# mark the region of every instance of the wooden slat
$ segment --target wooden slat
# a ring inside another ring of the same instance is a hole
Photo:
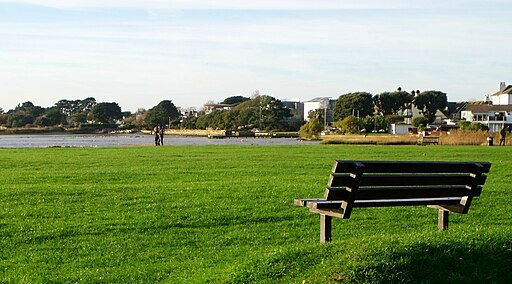
[[[384,173],[458,173],[466,173],[473,172],[479,164],[482,166],[482,173],[488,173],[490,169],[491,165],[489,162],[458,162],[412,161],[360,161],[336,160],[332,170],[333,173],[347,173],[354,172],[356,162],[364,165],[364,172],[367,173],[375,172]]]
[[[486,178],[485,174],[475,179],[467,174],[449,174],[445,175],[435,174],[372,174],[370,175],[363,175],[360,180],[359,186],[411,186],[418,185],[422,186],[433,185],[469,185],[476,181],[477,185],[484,185]],[[331,187],[343,187],[341,186],[351,187],[355,186],[355,182],[353,178],[349,177],[345,174],[332,174],[332,177],[329,182],[328,186]]]
[[[479,182],[479,178],[481,177],[483,170],[484,172],[484,168],[485,167],[481,166],[477,168],[477,169],[472,175],[474,178],[470,184],[469,185],[472,191],[477,191],[480,184]],[[468,211],[472,201],[473,197],[474,196],[469,195],[464,197],[461,200],[460,205],[464,206],[463,212],[462,213],[466,214]]]
[[[356,200],[353,206],[356,207],[381,207],[402,206],[406,206],[429,205],[456,205],[460,204],[461,198],[422,198],[420,199],[406,199],[384,200]]]
[[[307,206],[308,203],[318,201],[325,201],[325,199],[313,198],[315,199],[311,198],[313,199],[296,199],[294,200],[294,204],[298,206]]]
[[[321,201],[313,202],[309,202],[307,205],[308,208],[313,209],[340,209],[343,201],[338,201],[340,200],[335,201],[331,201],[319,200]]]
[[[323,215],[329,216],[337,218],[343,218],[343,210],[341,209],[310,209],[309,208],[310,212]]]
[[[455,205],[428,205],[427,207],[435,209],[439,209],[446,210],[452,212],[463,214],[464,208],[464,206],[459,204]]]
[[[479,196],[483,187],[480,186],[474,191],[466,186],[455,186],[449,187],[429,186],[421,187],[385,187],[369,188],[361,187],[355,194],[355,198],[359,200],[384,199],[396,199],[419,198],[457,197],[461,197],[470,195]],[[328,200],[347,200],[350,193],[344,188],[327,188],[325,199]]]

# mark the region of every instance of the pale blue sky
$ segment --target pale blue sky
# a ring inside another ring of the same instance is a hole
[[[234,0],[201,1],[197,0],[31,0],[11,1],[0,0],[0,107],[6,111],[25,101],[47,107],[62,99],[81,99],[92,96],[100,102],[118,102],[123,110],[135,111],[138,107],[149,108],[168,98],[181,107],[201,107],[207,100],[220,101],[227,97],[237,95],[250,96],[254,90],[282,99],[299,99],[303,101],[320,96],[337,98],[341,94],[354,91],[367,91],[374,94],[395,89],[399,86],[408,91],[434,89],[446,92],[450,101],[477,100],[497,90],[500,80],[512,84],[512,36],[512,0],[434,0],[428,1],[384,0],[350,0],[346,1],[312,0],[264,0],[260,1]]]

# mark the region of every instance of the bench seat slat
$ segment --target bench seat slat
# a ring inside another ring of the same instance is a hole
[[[363,187],[358,189],[358,191],[354,193],[356,199],[361,200],[384,199],[428,198],[429,197],[433,198],[442,197],[460,197],[472,195],[473,196],[480,196],[482,190],[481,186],[477,187],[474,191],[465,186],[457,186],[449,187],[445,186],[441,187],[429,186],[423,186],[419,187],[385,187],[367,188]],[[325,199],[330,200],[346,200],[350,193],[346,188],[327,188]]]
[[[428,198],[406,199],[401,199],[379,200],[358,200],[354,203],[354,207],[381,207],[402,206],[406,206],[429,205],[457,205],[461,202],[461,198],[454,198],[449,197],[445,198]]]
[[[362,176],[359,182],[359,186],[403,186],[426,185],[465,185],[472,184],[474,178],[467,174],[449,174],[445,175],[435,174],[370,174]],[[354,180],[350,175],[344,174],[332,174],[328,186],[331,187],[352,187],[354,184]],[[485,184],[486,176],[484,175],[478,177],[476,184],[481,185]]]
[[[475,162],[428,162],[406,161],[351,161],[337,160],[334,165],[332,172],[335,173],[345,173],[354,172],[356,162],[364,165],[364,172],[367,173],[375,172],[384,173],[467,173],[472,172],[476,169],[477,165],[481,165],[482,167],[481,173],[488,173],[492,164],[488,162],[473,163]]]
[[[403,206],[408,206],[431,205],[457,205],[461,202],[461,198],[446,197],[447,198],[423,198],[401,199],[394,199],[372,200],[356,200],[353,205],[355,207],[380,207]],[[319,201],[307,203],[307,207],[311,209],[340,209],[342,201],[338,201],[318,200]]]

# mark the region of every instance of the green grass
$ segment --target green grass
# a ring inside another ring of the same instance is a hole
[[[512,147],[454,146],[419,147],[413,146],[304,145],[300,146],[236,146],[0,149],[0,283],[55,283],[66,282],[99,283],[302,283],[383,283],[512,282],[512,220],[510,192],[512,181]],[[489,161],[493,164],[481,197],[475,200],[468,215],[450,214],[450,228],[444,232],[437,232],[437,211],[423,207],[355,209],[350,220],[335,219],[333,223],[333,243],[319,245],[318,216],[293,205],[293,198],[322,197],[333,159]]]

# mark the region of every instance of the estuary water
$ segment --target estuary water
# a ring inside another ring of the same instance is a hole
[[[34,135],[0,135],[0,148],[36,148],[59,147],[100,147],[123,146],[154,146],[153,136],[146,134],[113,134],[107,135],[87,134],[83,135],[67,134],[38,134]],[[235,138],[209,139],[204,137],[176,136],[168,135],[163,139],[166,146],[171,145],[190,145],[194,146],[207,145],[248,145],[246,146],[257,145],[261,146],[270,145],[294,145],[317,144],[319,142],[305,141],[301,141],[294,138]]]

